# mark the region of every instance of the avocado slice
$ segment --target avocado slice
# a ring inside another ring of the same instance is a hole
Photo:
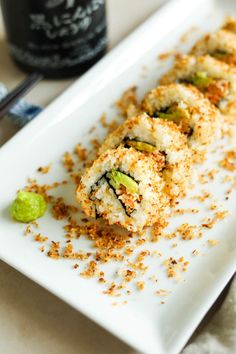
[[[187,109],[182,108],[175,105],[174,105],[170,107],[169,108],[166,112],[158,112],[158,117],[161,118],[173,121],[178,124],[181,120],[188,119],[190,118],[190,114]]]
[[[117,170],[113,169],[111,171],[106,174],[106,176],[109,180],[109,184],[114,188],[117,189],[121,188],[121,185],[125,187],[129,192],[138,194],[138,183],[133,179],[127,175]]]
[[[198,73],[197,71],[189,81],[191,83],[199,88],[205,88],[211,84],[213,80],[212,78],[208,76],[206,72],[203,72],[199,71]]]
[[[127,140],[125,141],[128,146],[132,147],[137,150],[151,153],[155,151],[156,147],[148,143],[134,140]]]

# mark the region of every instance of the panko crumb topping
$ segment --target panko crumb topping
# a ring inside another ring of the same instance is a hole
[[[69,182],[65,180],[61,182],[55,182],[51,184],[39,184],[36,179],[30,179],[30,177],[27,181],[27,184],[24,189],[25,191],[32,192],[42,195],[48,203],[50,200],[51,196],[47,195],[49,191],[59,187],[67,184]]]
[[[46,174],[50,171],[52,164],[50,164],[48,165],[43,167],[39,167],[37,170],[37,172],[44,174]]]
[[[138,280],[137,285],[138,290],[142,291],[143,289],[144,291],[145,286],[145,282],[143,281],[139,281]]]
[[[121,115],[126,118],[127,116],[127,112],[130,105],[132,105],[136,107],[138,106],[137,91],[137,87],[135,86],[131,86],[133,87],[128,88],[122,95],[120,99],[116,102],[116,106]]]
[[[209,217],[205,218],[202,224],[202,227],[210,229],[212,229],[216,223],[220,221],[225,219],[229,214],[228,210],[223,210],[225,211],[217,211],[215,212],[213,217],[211,218]]]
[[[86,161],[88,156],[88,153],[86,148],[83,148],[81,144],[79,142],[75,147],[74,152],[79,160],[80,161]]]
[[[168,278],[176,278],[177,280],[180,279],[180,272],[186,272],[189,264],[189,261],[185,261],[184,257],[182,256],[178,259],[174,259],[176,258],[171,257],[164,261],[163,266],[164,264]]]
[[[34,239],[36,242],[43,243],[47,241],[48,239],[48,237],[45,237],[43,236],[39,233],[35,235]]]
[[[182,239],[185,240],[191,240],[197,238],[195,237],[201,238],[202,236],[202,232],[201,230],[199,231],[197,226],[195,225],[190,225],[187,223],[185,223],[183,224],[177,228],[177,232],[180,234]]]
[[[232,172],[235,171],[236,171],[236,149],[234,150],[232,150],[225,152],[225,156],[224,157],[219,163],[220,166],[227,170]]]
[[[71,214],[69,213],[74,213],[78,212],[78,207],[71,205],[67,205],[64,201],[62,197],[58,197],[60,198],[51,198],[52,208],[52,212],[55,219],[60,220],[61,220],[68,217]]]
[[[189,208],[183,209],[175,208],[177,209],[173,209],[172,213],[171,211],[171,216],[181,215],[190,214],[197,214],[199,213],[199,209],[195,208]]]
[[[74,162],[72,154],[68,152],[65,152],[65,153],[62,160],[63,162],[64,167],[65,167],[68,172],[73,172],[75,166],[75,162]]]
[[[115,119],[110,122],[107,121],[107,117],[105,113],[100,117],[100,122],[103,128],[107,129],[107,132],[110,133],[116,129],[119,125],[119,123]],[[100,143],[97,147],[99,148],[100,147]]]
[[[48,257],[58,260],[60,257],[60,242],[51,241],[51,245],[49,251],[47,253]]]
[[[82,272],[80,274],[82,277],[89,278],[96,276],[99,274],[99,270],[98,266],[96,262],[92,260],[93,261],[90,261],[86,269]]]

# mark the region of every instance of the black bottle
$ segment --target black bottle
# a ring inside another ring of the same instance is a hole
[[[41,72],[45,77],[54,78],[63,78],[81,74],[90,67],[105,54],[107,45],[107,34],[106,17],[105,0],[1,0],[1,4],[7,35],[10,52],[15,62],[26,72]]]

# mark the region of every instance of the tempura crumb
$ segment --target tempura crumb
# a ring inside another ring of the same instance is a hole
[[[55,259],[59,259],[60,257],[60,242],[51,241],[51,245],[50,249],[47,253],[48,257]]]
[[[48,239],[48,237],[46,237],[42,236],[39,232],[36,236],[35,234],[34,240],[37,242],[42,243],[47,241]]]
[[[138,280],[137,285],[138,290],[142,291],[143,289],[144,291],[145,286],[145,282],[141,281],[139,281]]]
[[[43,167],[39,167],[37,170],[39,173],[46,174],[49,172],[52,166],[52,164],[50,164],[48,165]]]
[[[67,171],[68,172],[72,172],[75,166],[75,163],[72,156],[69,152],[65,152],[65,153],[62,160],[64,166]]]
[[[80,161],[86,161],[86,160],[88,156],[88,154],[87,149],[83,148],[79,142],[75,147],[74,152],[79,160]]]
[[[235,171],[236,171],[236,150],[232,150],[225,152],[225,156],[219,163],[220,166],[227,170],[232,172]]]
[[[95,275],[99,274],[99,271],[97,263],[94,261],[90,261],[86,269],[82,272],[79,274],[83,277],[88,278],[94,277]]]

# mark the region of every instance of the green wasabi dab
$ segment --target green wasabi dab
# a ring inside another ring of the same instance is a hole
[[[23,191],[19,191],[16,198],[11,205],[9,210],[11,215],[13,219],[17,221],[26,223],[32,221],[33,221],[43,216],[47,208],[47,204],[43,196],[39,194],[31,192]]]

